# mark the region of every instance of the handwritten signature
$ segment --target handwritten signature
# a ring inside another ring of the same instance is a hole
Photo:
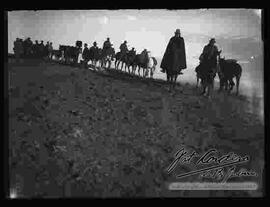
[[[215,149],[211,149],[206,152],[201,156],[200,154],[195,151],[189,152],[184,148],[182,148],[175,153],[175,158],[172,162],[167,169],[167,172],[170,173],[175,169],[178,164],[193,164],[197,166],[210,165],[211,163],[211,166],[196,170],[190,172],[177,175],[176,178],[181,178],[197,174],[200,174],[201,177],[210,178],[215,178],[218,180],[222,180],[222,182],[226,182],[230,178],[234,177],[253,176],[257,176],[257,173],[253,171],[249,171],[243,168],[240,171],[236,172],[235,165],[246,163],[250,160],[250,156],[247,155],[243,156],[238,155],[233,152],[230,152],[226,154],[221,156],[217,156],[218,151]],[[226,173],[224,169],[227,167],[230,167]]]

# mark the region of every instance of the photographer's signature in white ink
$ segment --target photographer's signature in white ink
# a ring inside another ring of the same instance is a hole
[[[211,149],[206,152],[202,155],[200,155],[196,151],[188,152],[184,147],[175,153],[175,158],[168,168],[167,167],[167,172],[170,173],[175,169],[178,164],[194,164],[195,166],[199,166],[212,165],[200,169],[177,175],[176,178],[181,178],[193,175],[198,174],[202,177],[206,178],[210,178],[218,180],[225,183],[229,179],[235,177],[241,177],[258,176],[256,172],[251,170],[250,171],[242,167],[238,172],[235,166],[240,164],[247,163],[250,159],[249,155],[242,156],[238,155],[233,152],[228,152],[230,153],[218,157],[215,153],[219,152],[215,149]],[[229,168],[226,170],[224,169]]]

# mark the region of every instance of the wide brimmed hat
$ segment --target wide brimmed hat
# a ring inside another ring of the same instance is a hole
[[[180,29],[176,29],[175,34],[180,34]]]
[[[216,42],[215,38],[211,38],[209,42],[213,42],[216,43]]]

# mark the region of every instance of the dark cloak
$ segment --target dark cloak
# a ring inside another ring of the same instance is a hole
[[[175,36],[171,38],[168,44],[162,60],[161,65],[160,67],[165,70],[168,74],[175,74],[179,73],[182,69],[186,69],[186,59],[185,46],[184,39],[181,37],[177,37]]]

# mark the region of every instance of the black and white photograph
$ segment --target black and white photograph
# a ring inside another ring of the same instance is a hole
[[[260,198],[265,196],[265,137],[264,68],[263,9],[236,8],[182,9],[133,9],[43,10],[6,10],[7,24],[6,38],[7,56],[4,69],[7,75],[7,100],[8,179],[7,199],[64,198],[210,198]]]

